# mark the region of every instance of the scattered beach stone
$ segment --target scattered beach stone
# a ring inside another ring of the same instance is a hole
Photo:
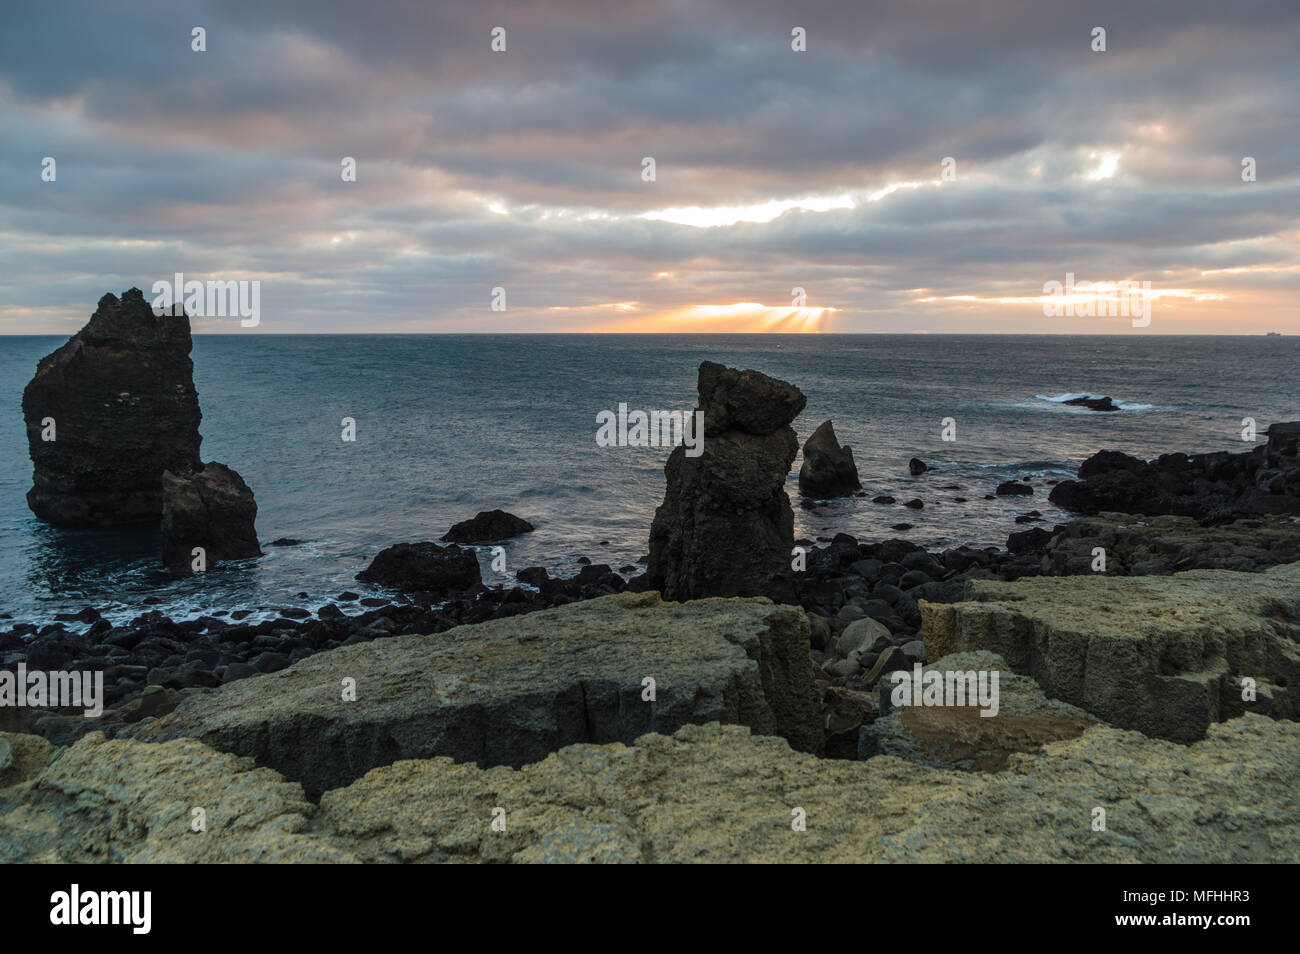
[[[440,540],[460,544],[480,543],[504,540],[534,531],[534,527],[528,521],[499,509],[490,511],[480,512],[473,518],[454,524]]]
[[[913,529],[913,525],[909,523],[904,522],[902,523],[898,523],[891,525],[890,529],[897,531],[905,531]]]
[[[894,503],[894,498],[886,494],[880,494],[879,496],[871,498],[871,502],[877,504],[889,504]]]
[[[359,599],[359,594],[351,591],[344,591],[335,597],[336,601],[341,602],[351,602]]]
[[[1053,532],[1039,527],[1023,531],[1012,532],[1008,535],[1006,547],[1008,551],[1014,554],[1043,551],[1054,537]]]
[[[1012,480],[1008,480],[998,485],[995,492],[995,496],[1027,496],[1033,494],[1033,488],[1029,485]]]
[[[932,468],[916,457],[910,459],[908,465],[909,473],[913,476],[918,476],[926,472]]]
[[[850,496],[862,487],[860,482],[851,447],[839,444],[831,421],[827,420],[820,425],[803,446],[803,461],[799,474],[799,493],[806,497],[822,499]]]
[[[911,509],[924,509],[924,502],[918,498],[913,499],[905,502],[904,506]]]

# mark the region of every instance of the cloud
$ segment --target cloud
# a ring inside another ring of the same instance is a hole
[[[100,295],[182,271],[194,277],[260,277],[265,332],[393,330],[737,329],[932,330],[1042,329],[1000,300],[1031,298],[1068,271],[1099,281],[1142,280],[1195,293],[1169,304],[1151,330],[1300,330],[1300,128],[1294,59],[1300,16],[1295,3],[1097,2],[1080,8],[1023,0],[987,3],[693,2],[666,0],[602,8],[575,0],[454,2],[184,0],[162,7],[148,2],[17,5],[0,34],[0,122],[8,135],[0,161],[0,332],[59,331],[89,314]],[[807,287],[818,321],[756,303],[788,301],[793,286]],[[1091,28],[1107,27],[1108,52],[1090,51]],[[808,52],[790,50],[791,27],[807,29]],[[509,311],[489,309],[495,286],[509,289]],[[206,28],[208,52],[190,51],[190,30]],[[492,27],[507,28],[507,52],[491,52]],[[42,157],[57,159],[57,181],[40,181]],[[357,159],[357,182],[341,181],[342,157]],[[1245,156],[1256,160],[1258,182],[1241,181]],[[656,181],[641,180],[643,157],[656,158]],[[943,158],[955,159],[957,181],[941,181]]]

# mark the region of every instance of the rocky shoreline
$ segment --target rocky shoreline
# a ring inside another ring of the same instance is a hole
[[[43,626],[19,622],[0,635],[0,669],[103,671],[107,710],[96,720],[65,709],[0,709],[0,860],[251,860],[410,861],[881,860],[1300,861],[1300,811],[1293,800],[1300,726],[1300,424],[1274,425],[1263,444],[1243,454],[1165,455],[1149,463],[1102,450],[1050,493],[1075,519],[1011,533],[1005,548],[952,547],[935,553],[904,539],[796,541],[785,481],[799,448],[792,423],[805,401],[791,383],[704,361],[698,381],[706,438],[702,456],[672,452],[643,567],[591,564],[568,580],[535,566],[515,572],[516,586],[485,586],[473,546],[534,530],[502,510],[478,514],[434,542],[395,543],[356,576],[391,593],[386,601],[347,592],[315,612],[287,606],[278,618],[249,624],[232,612],[175,621],[154,610],[116,627],[91,607]],[[991,714],[964,703],[928,708],[891,703],[895,675],[945,679],[977,670],[1005,676]],[[840,446],[828,420],[804,444],[804,501],[862,493],[851,448]],[[161,831],[184,821],[166,793],[179,788],[213,806],[216,838],[163,840]],[[982,831],[1049,816],[1016,850],[991,837],[966,848],[938,837],[980,818]],[[146,804],[126,831],[113,810],[87,813],[81,796]],[[510,837],[494,838],[485,798],[507,803]],[[819,832],[795,844],[780,840],[803,810]],[[1092,837],[1097,804],[1109,805],[1117,838]],[[1252,766],[1254,785],[1236,782],[1222,761],[1225,753]],[[721,799],[730,822],[709,827],[710,799]],[[417,824],[403,807],[418,800],[435,820]],[[989,496],[1025,494],[1026,485],[1009,481]],[[234,825],[232,799],[258,816]],[[35,834],[52,825],[65,834],[45,845]],[[899,464],[918,476],[931,468],[916,458]],[[672,776],[670,804],[654,791]]]

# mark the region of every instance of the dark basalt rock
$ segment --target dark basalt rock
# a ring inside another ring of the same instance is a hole
[[[919,459],[914,457],[910,459],[908,465],[909,473],[913,476],[919,476],[932,468]]]
[[[261,556],[255,528],[257,509],[251,490],[236,472],[220,463],[210,462],[197,472],[177,474],[166,472],[162,475],[163,503],[161,518],[161,541],[163,562],[171,572],[186,573],[192,571],[192,548],[203,547],[208,569],[222,561]]]
[[[535,530],[528,521],[499,509],[486,512],[479,512],[474,518],[457,523],[440,539],[445,542],[460,543],[478,543],[508,539]]]
[[[752,370],[740,371],[706,360],[700,364],[697,387],[701,403],[699,408],[705,411],[705,436],[732,430],[739,430],[753,435],[764,436],[779,432],[797,417],[806,404],[806,397],[793,385]]]
[[[1068,400],[1061,403],[1068,405],[1085,407],[1091,410],[1101,412],[1117,412],[1121,409],[1115,405],[1109,396],[1103,397],[1081,397]]]
[[[996,488],[995,494],[998,496],[1027,496],[1033,494],[1033,488],[1025,484],[1020,483],[1016,481],[1005,481]]]
[[[803,462],[799,474],[799,490],[804,497],[823,498],[847,497],[862,488],[850,446],[840,446],[835,434],[832,422],[828,419],[818,427],[803,447]]]
[[[791,554],[793,546],[793,514],[784,484],[799,447],[790,423],[802,410],[806,399],[795,386],[751,370],[739,371],[706,361],[700,365],[698,389],[706,436],[700,457],[687,457],[683,446],[674,449],[665,467],[668,488],[651,526],[648,570],[637,586],[661,591],[665,599],[676,601],[715,596],[767,596],[777,602],[792,603],[797,601]]]
[[[163,511],[162,473],[184,473],[201,469],[199,425],[202,417],[192,375],[191,338],[188,320],[184,315],[155,316],[140,290],[132,287],[119,298],[106,293],[88,323],[66,343],[39,362],[35,376],[24,391],[22,404],[34,472],[33,486],[26,497],[31,510],[41,519],[62,527],[94,528],[157,523]],[[43,419],[53,418],[55,440],[42,440]]]
[[[1268,432],[1268,442],[1244,453],[1167,454],[1148,462],[1114,451],[1103,450],[1089,458],[1080,467],[1077,480],[1062,482],[1052,489],[1048,500],[1064,509],[1089,516],[1105,511],[1149,515],[1174,515],[1194,517],[1206,523],[1218,523],[1244,516],[1272,514],[1300,514],[1300,421],[1273,425]]]
[[[442,548],[432,541],[394,545],[383,550],[376,556],[368,568],[357,574],[357,579],[406,591],[424,591],[437,596],[461,593],[481,585],[481,572],[475,552],[452,544]]]
[[[1006,547],[1009,552],[1015,554],[1044,550],[1055,534],[1043,528],[1039,527],[1032,529],[1010,533],[1008,537]]]

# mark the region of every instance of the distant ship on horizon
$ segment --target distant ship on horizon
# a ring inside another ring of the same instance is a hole
[[[1271,337],[1278,337],[1282,336],[1280,332],[1272,331],[1268,331],[1270,332],[1266,332],[1266,336]]]

